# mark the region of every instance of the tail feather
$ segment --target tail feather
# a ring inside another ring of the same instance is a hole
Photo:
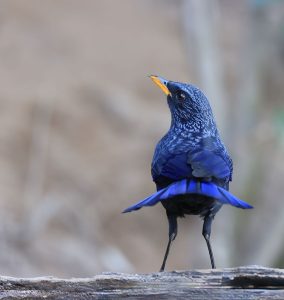
[[[170,198],[176,195],[182,194],[186,194],[187,192],[187,186],[185,180],[180,180],[182,181],[179,181],[174,184],[172,184],[164,189],[165,191],[160,195],[160,199],[165,199]]]
[[[239,208],[246,209],[250,209],[254,207],[249,204],[240,199],[239,199],[235,196],[227,191],[221,188],[218,188],[220,192],[224,197],[227,201],[226,203],[231,205]]]
[[[161,201],[166,201],[171,198],[178,195],[191,194],[198,194],[213,198],[223,204],[229,204],[236,207],[244,209],[248,209],[253,208],[251,205],[238,198],[226,190],[218,186],[211,182],[199,182],[195,180],[184,179],[177,182],[175,182],[163,189],[158,191],[145,199],[129,207],[123,211],[123,213],[130,212],[134,210],[137,210],[144,206],[152,206],[156,204]]]
[[[127,208],[122,212],[125,213],[130,212],[136,210],[137,210],[144,206],[152,206],[156,204],[160,201],[160,196],[164,191],[165,193],[164,189],[161,190],[155,193],[143,200]]]

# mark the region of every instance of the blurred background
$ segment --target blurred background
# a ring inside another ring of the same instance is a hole
[[[52,0],[48,1],[26,0],[2,0],[0,14],[0,250],[0,274],[15,276],[53,275],[58,276],[90,276],[105,271],[130,272],[158,272],[169,236],[165,212],[161,205],[124,215],[120,213],[123,209],[153,193],[155,188],[150,175],[150,165],[155,145],[169,127],[170,117],[164,95],[146,76],[152,74],[158,74],[168,79],[197,84],[209,97],[224,141],[234,159],[234,179],[230,189],[238,196],[255,206],[255,210],[245,211],[225,206],[218,214],[213,224],[212,241],[218,268],[251,264],[284,268],[284,203],[283,199],[284,155],[284,1],[268,0],[178,0],[110,0],[98,1]],[[170,253],[167,269],[210,268],[210,263],[205,242],[202,236],[202,220],[196,216],[179,220],[179,233]]]

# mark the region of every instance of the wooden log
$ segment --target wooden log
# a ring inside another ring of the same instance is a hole
[[[266,268],[258,266],[249,266],[244,267],[209,270],[200,270],[178,271],[160,273],[138,274],[105,273],[101,275],[97,275],[91,278],[84,278],[60,279],[52,277],[27,278],[25,279],[0,276],[0,299],[38,299],[40,298],[51,299],[136,299],[224,299],[228,300],[232,299],[236,300],[241,299],[249,300],[254,299],[284,299],[284,269],[278,269]]]

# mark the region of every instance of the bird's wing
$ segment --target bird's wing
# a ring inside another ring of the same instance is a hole
[[[210,177],[214,177],[218,179],[223,179],[232,180],[232,169],[233,171],[232,161],[224,148],[219,150],[213,149],[196,148],[187,152],[188,158],[187,162],[191,165],[192,171],[192,176],[199,178]]]
[[[191,177],[192,170],[190,165],[187,162],[188,156],[187,158],[187,153],[182,153],[172,154],[168,153],[167,155],[160,156],[158,160],[155,160],[153,164],[152,165],[152,175],[155,182],[159,176],[163,176],[175,180],[179,180],[183,178],[190,177]]]
[[[172,143],[176,147],[169,147],[169,141],[166,145],[162,144],[163,140],[157,145],[152,162],[152,174],[153,178],[156,183],[160,176],[177,180],[184,178],[196,177],[197,178],[212,177],[227,182],[232,179],[233,166],[232,161],[221,141],[218,139],[209,137],[201,140],[198,144],[193,146],[189,141],[182,141],[182,143]]]

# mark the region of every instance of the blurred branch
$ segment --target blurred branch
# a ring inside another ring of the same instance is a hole
[[[35,102],[34,115],[32,127],[30,153],[29,152],[27,178],[25,186],[25,191],[24,195],[25,207],[29,210],[27,213],[26,223],[23,227],[21,232],[26,236],[21,240],[25,240],[31,232],[33,226],[29,226],[28,224],[32,224],[32,216],[33,212],[29,209],[35,206],[42,196],[45,178],[48,155],[48,149],[50,134],[50,126],[53,109],[53,101],[48,98],[40,98]]]
[[[279,161],[281,161],[283,156],[280,145],[281,141],[272,139],[272,121],[268,119],[268,130],[261,124],[266,122],[260,119],[263,118],[263,110],[267,110],[265,103],[269,101],[270,107],[276,97],[273,93],[269,95],[269,99],[266,99],[265,75],[268,70],[269,65],[273,64],[273,71],[275,75],[272,78],[272,82],[277,78],[278,68],[283,68],[283,66],[274,63],[279,61],[279,51],[277,51],[278,44],[276,39],[277,35],[273,36],[271,33],[271,13],[274,12],[274,17],[279,9],[275,1],[268,1],[259,6],[258,0],[251,3],[246,5],[249,13],[249,21],[247,35],[244,41],[243,55],[246,59],[242,66],[238,91],[238,108],[235,112],[235,120],[243,120],[240,122],[236,122],[235,133],[235,147],[241,148],[239,161],[240,167],[239,186],[245,186],[252,182],[255,177],[260,179],[254,183],[252,196],[256,201],[255,206],[257,210],[250,218],[250,224],[246,227],[248,237],[246,241],[241,240],[240,244],[243,244],[247,259],[251,263],[261,263],[267,265],[273,265],[279,260],[283,252],[284,220],[283,210],[284,206],[281,197],[281,183],[276,179],[283,178],[283,165],[279,166]],[[248,142],[251,138],[251,131],[255,132],[259,131],[259,145],[264,145],[263,141],[267,141],[267,145],[261,150],[256,149],[257,145],[253,145]],[[254,166],[258,166],[257,170],[261,170],[261,176],[252,172]],[[253,154],[256,150],[258,150],[257,156]],[[271,52],[276,54],[273,56],[269,56]],[[273,83],[270,84],[272,92]],[[271,118],[268,111],[266,114]]]

